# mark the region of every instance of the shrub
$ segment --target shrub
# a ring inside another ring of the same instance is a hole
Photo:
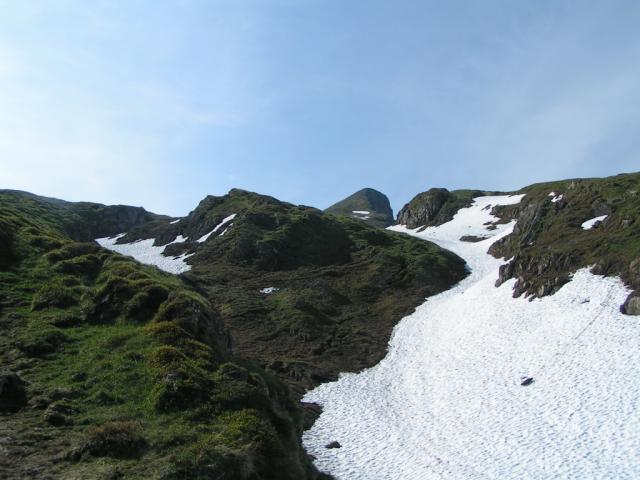
[[[268,473],[271,455],[281,452],[282,448],[275,432],[269,423],[256,412],[251,410],[243,410],[235,412],[229,412],[220,416],[213,432],[203,435],[196,444],[182,453],[173,463],[172,470],[168,478],[173,479],[208,479],[212,478],[234,480],[244,480],[264,478],[275,478],[272,472]]]
[[[89,254],[96,254],[100,252],[100,248],[97,244],[91,243],[70,242],[65,244],[61,247],[46,254],[45,257],[52,263],[54,263]]]
[[[130,421],[115,421],[109,422],[97,427],[93,427],[88,430],[86,442],[84,448],[87,452],[94,456],[101,457],[124,458],[139,458],[147,447],[147,442],[142,433],[142,428],[139,422]]]
[[[161,304],[166,300],[169,294],[168,290],[164,287],[160,285],[148,285],[132,297],[127,303],[125,307],[125,316],[130,319],[141,322],[150,320],[156,312]]]
[[[17,338],[16,343],[19,349],[31,356],[39,356],[48,354],[57,350],[60,346],[68,341],[68,338],[63,331],[47,324],[37,327],[33,326],[27,329]]]
[[[100,271],[101,267],[101,263],[99,259],[96,255],[90,254],[76,257],[58,262],[55,266],[55,270],[61,273],[69,275],[73,275],[90,279],[92,279],[96,277]]]
[[[32,311],[40,310],[48,308],[67,308],[76,304],[77,304],[77,295],[75,291],[59,282],[53,282],[46,284],[37,291],[32,300]]]
[[[151,393],[151,402],[155,410],[162,412],[179,411],[202,405],[207,401],[213,384],[207,377],[205,372],[199,369],[182,353],[174,347],[168,346],[162,346],[155,349],[149,356],[148,364],[156,381],[155,385]]]

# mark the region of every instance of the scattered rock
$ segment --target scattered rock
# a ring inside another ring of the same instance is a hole
[[[66,400],[74,398],[78,396],[78,392],[65,388],[56,388],[49,393],[49,398],[53,401],[62,400],[62,399]]]
[[[48,396],[39,396],[31,399],[29,402],[32,408],[37,409],[44,409],[49,406],[51,402]]]
[[[0,411],[13,411],[18,410],[27,404],[27,397],[24,382],[17,373],[10,372],[0,374]]]
[[[325,444],[325,448],[330,449],[332,449],[341,448],[341,444],[337,441],[333,441],[326,445]]]
[[[75,382],[84,382],[87,378],[87,374],[84,372],[78,372],[71,377],[71,380]]]
[[[522,377],[521,386],[526,386],[531,385],[534,381],[535,380],[531,377]]]
[[[475,235],[465,235],[459,238],[460,241],[465,242],[476,243],[485,240],[490,237],[477,236]]]
[[[45,421],[51,425],[56,426],[60,426],[69,425],[73,423],[71,419],[67,415],[71,413],[70,407],[60,404],[52,404],[45,410],[44,417]]]
[[[167,373],[164,379],[165,382],[170,383],[181,381],[186,379],[186,374],[183,372],[177,371],[175,372],[171,372]]]

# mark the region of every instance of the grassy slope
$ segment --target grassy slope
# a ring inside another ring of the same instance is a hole
[[[317,478],[298,442],[305,418],[285,382],[297,392],[346,370],[358,370],[382,358],[393,325],[425,296],[443,290],[465,275],[463,261],[431,244],[371,227],[357,220],[326,215],[309,207],[298,207],[248,192],[234,191],[226,197],[207,197],[192,214],[175,225],[160,217],[133,229],[125,240],[154,236],[169,242],[179,233],[194,239],[206,233],[232,212],[239,214],[226,235],[201,244],[171,245],[177,249],[195,250],[193,271],[177,278],[87,243],[77,243],[68,237],[93,232],[90,221],[65,203],[52,207],[48,199],[4,196],[0,205],[0,353],[4,368],[18,372],[28,383],[29,404],[17,413],[5,415],[0,430],[0,447],[7,448],[5,457],[0,456],[0,473],[10,478],[43,477],[46,472],[54,478],[296,478]],[[278,286],[280,291],[267,297],[258,291],[265,286]],[[106,235],[122,231],[116,220]]]
[[[524,293],[539,296],[552,293],[562,286],[576,269],[594,265],[594,272],[607,275],[620,275],[624,281],[634,289],[640,292],[640,172],[599,179],[577,179],[537,184],[527,187],[521,191],[527,194],[519,205],[500,208],[497,213],[506,218],[519,218],[513,234],[495,244],[491,251],[496,255],[515,258],[501,270],[500,282],[512,277],[517,279],[515,295]],[[602,224],[590,230],[582,230],[581,225],[584,221],[605,214],[609,215]],[[552,191],[564,197],[554,204],[549,195]]]
[[[28,385],[29,405],[18,412],[4,415],[0,427],[5,456],[0,458],[1,478],[155,478],[310,478],[314,476],[297,441],[302,421],[297,407],[289,398],[286,387],[257,368],[231,357],[225,349],[227,339],[208,301],[174,277],[86,243],[76,243],[49,226],[51,219],[45,216],[41,221],[35,212],[28,216],[4,203],[0,205],[0,250],[3,254],[0,275],[0,352],[3,368],[18,371]]]
[[[155,219],[166,219],[167,217],[148,212],[140,207],[133,207],[121,205],[109,206],[88,202],[68,202],[57,199],[39,196],[30,193],[12,190],[0,190],[0,205],[10,208],[14,214],[21,215],[26,218],[36,218],[50,229],[79,241],[89,241],[95,238],[121,233],[121,229],[128,230],[137,225],[145,223]]]

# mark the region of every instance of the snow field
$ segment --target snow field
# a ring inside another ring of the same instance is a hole
[[[555,295],[531,301],[512,297],[513,280],[495,288],[499,265],[505,263],[485,253],[492,243],[511,232],[514,224],[498,225],[498,230],[488,231],[482,224],[496,219],[490,215],[491,205],[517,203],[523,196],[477,198],[472,206],[461,210],[451,222],[419,232],[399,226],[389,228],[436,242],[467,260],[472,273],[456,287],[429,299],[395,327],[387,356],[379,364],[358,374],[343,374],[337,382],[324,384],[306,394],[304,401],[323,404],[324,412],[303,438],[306,449],[317,458],[315,465],[342,480],[423,479],[640,479],[640,322],[618,311],[628,292],[619,279],[595,276],[583,268]],[[478,243],[459,242],[462,235],[494,235]],[[535,378],[532,386],[519,386],[522,376]],[[329,450],[323,446],[336,439],[343,447]]]

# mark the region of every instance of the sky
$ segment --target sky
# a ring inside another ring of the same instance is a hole
[[[640,169],[640,1],[468,0],[435,1],[427,0],[310,0],[148,1],[0,0],[0,186],[76,201],[139,205],[159,213],[184,216],[207,194],[220,195],[237,186],[291,202],[324,208],[361,188],[372,187],[388,194],[395,212],[418,193],[432,187],[512,190],[535,182],[575,177],[604,176]]]

